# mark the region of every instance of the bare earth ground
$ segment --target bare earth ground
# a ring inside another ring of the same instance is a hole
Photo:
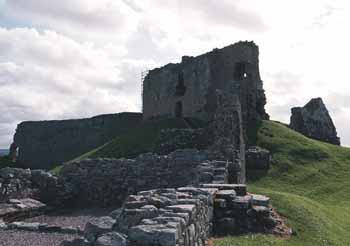
[[[67,240],[71,240],[80,236],[78,235],[74,235],[58,233],[49,233],[29,232],[23,231],[12,230],[8,231],[0,231],[0,246],[59,246],[62,241]],[[99,217],[108,215],[108,214],[115,209],[85,209],[69,211],[70,210],[56,212],[24,220],[26,222],[35,222],[46,223],[50,225],[79,227],[83,230],[86,223],[95,219]]]

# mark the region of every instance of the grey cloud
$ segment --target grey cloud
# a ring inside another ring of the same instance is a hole
[[[40,17],[40,19],[49,18],[58,21],[71,22],[79,25],[83,27],[85,26],[89,28],[106,28],[108,29],[117,25],[123,25],[125,20],[123,14],[116,8],[112,8],[112,1],[104,4],[102,2],[99,7],[94,9],[89,9],[85,7],[86,5],[85,1],[75,0],[69,0],[71,1],[64,0],[57,2],[53,2],[45,0],[12,0],[7,2],[7,5],[10,11],[14,13],[19,12],[25,15],[30,13],[34,17]]]
[[[288,71],[278,71],[280,72],[270,73],[265,73],[264,76],[264,80],[266,81],[265,85],[268,89],[270,91],[277,94],[282,94],[289,93],[287,94],[297,93],[301,88],[303,83],[303,79],[300,75],[292,73]]]
[[[217,24],[221,25],[230,26],[251,31],[263,31],[267,28],[261,16],[257,13],[250,10],[242,7],[242,5],[236,2],[227,0],[220,1],[214,0],[189,0],[187,1],[181,1],[179,4],[180,8],[188,9],[187,11],[193,12],[199,11],[202,17],[202,21],[207,22],[209,21],[212,24]]]

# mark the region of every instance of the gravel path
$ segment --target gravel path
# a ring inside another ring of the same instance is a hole
[[[57,233],[48,233],[30,232],[24,231],[11,230],[7,231],[0,231],[0,246],[59,246],[62,241],[67,240],[72,240],[79,237],[78,235],[74,235]],[[60,211],[24,220],[26,222],[35,222],[46,223],[53,226],[66,226],[79,227],[83,230],[86,223],[95,219],[99,217],[107,215],[116,208],[112,209],[88,209]]]
[[[18,231],[12,230],[14,231],[0,231],[0,246],[59,246],[62,241],[67,240],[73,240],[74,238],[78,238],[78,236],[72,235],[53,233],[42,233],[32,232]]]
[[[84,209],[82,210],[66,211],[62,211],[27,219],[23,221],[28,222],[35,222],[46,223],[50,225],[79,227],[82,229],[84,229],[86,223],[95,219],[102,216],[106,216],[115,209]]]

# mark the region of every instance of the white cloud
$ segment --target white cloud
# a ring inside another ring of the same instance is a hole
[[[111,56],[106,50],[99,49],[88,43],[78,43],[66,37],[52,31],[38,32],[34,29],[23,28],[10,30],[0,28],[0,50],[4,50],[0,59],[0,116],[0,129],[9,129],[10,125],[13,130],[19,121],[86,117],[98,114],[125,111],[139,111],[135,98],[139,96],[138,90],[128,89],[136,86],[123,78],[133,78],[128,72],[137,73],[137,68],[140,64],[130,62],[116,67],[115,54]],[[7,135],[0,138],[8,138],[8,132],[4,131]],[[2,141],[8,144],[10,140]]]
[[[312,97],[323,97],[334,119],[344,143],[350,145],[350,131],[345,130],[349,108],[346,91],[350,90],[350,84],[347,80],[347,60],[350,55],[350,37],[344,34],[349,29],[350,17],[350,7],[346,0],[289,0],[285,1],[269,0],[240,0],[234,1],[194,0],[184,1],[162,0],[63,0],[54,2],[45,0],[0,0],[0,34],[0,147],[5,147],[9,144],[16,124],[23,120],[54,119],[91,116],[97,114],[141,109],[140,71],[170,62],[178,62],[182,55],[197,55],[217,47],[222,47],[240,40],[255,40],[260,47],[261,72],[268,98],[267,108],[273,119],[289,122],[290,107],[303,105]]]

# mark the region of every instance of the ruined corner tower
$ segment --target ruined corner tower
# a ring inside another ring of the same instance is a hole
[[[244,129],[248,128],[250,124],[255,124],[256,120],[268,118],[264,108],[266,101],[262,82],[259,71],[259,50],[257,45],[253,42],[239,42],[221,49],[215,49],[208,53],[195,57],[183,56],[181,63],[175,64],[169,64],[163,67],[154,69],[150,71],[143,81],[143,119],[149,119],[163,117],[193,117],[210,121],[214,118],[218,105],[216,91],[230,91],[235,87],[234,93],[238,96],[241,107],[243,125]]]

